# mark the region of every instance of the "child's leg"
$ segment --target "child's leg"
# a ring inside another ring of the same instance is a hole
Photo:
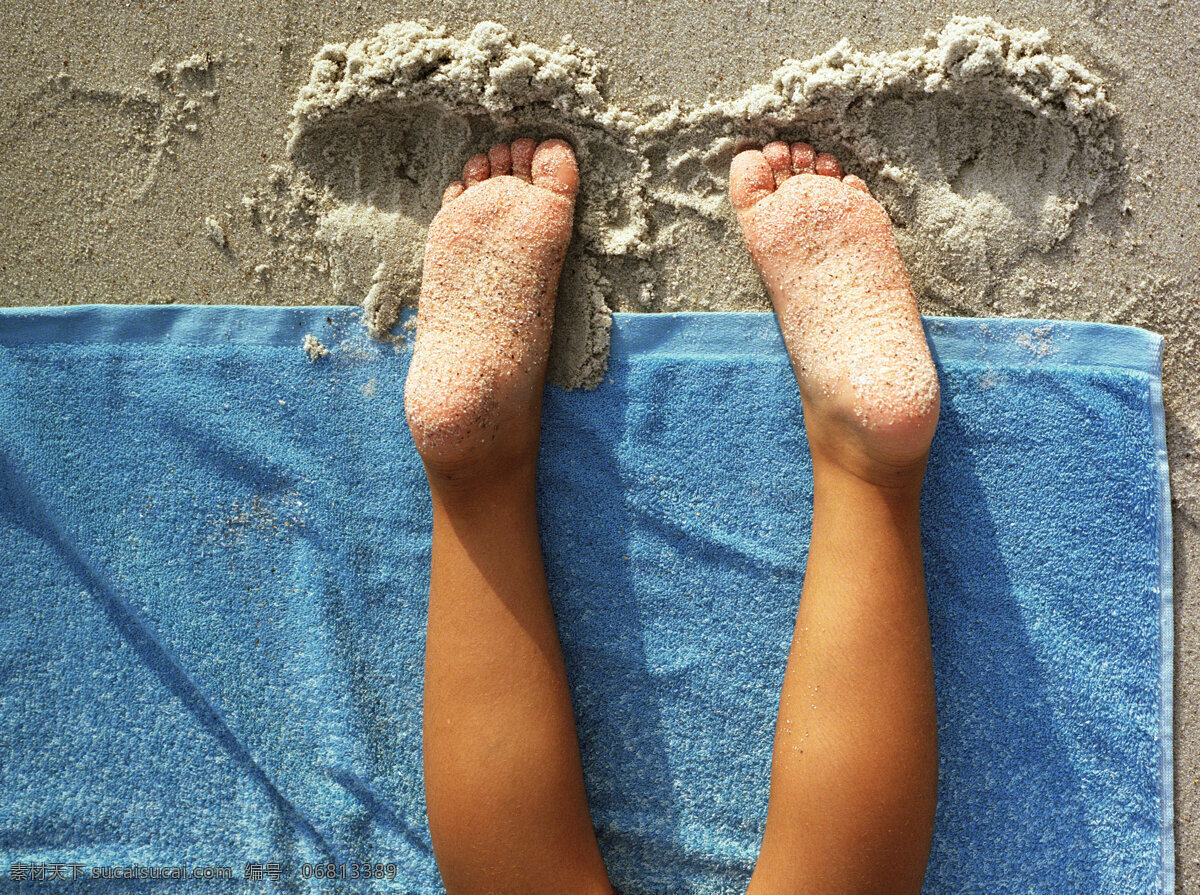
[[[731,196],[748,245],[771,294],[801,389],[814,472],[813,528],[805,580],[782,692],[773,758],[767,826],[750,893],[919,893],[932,839],[937,783],[936,712],[919,528],[919,500],[924,468],[938,413],[938,385],[910,287],[885,213],[858,178],[843,178],[832,156],[814,157],[811,146],[776,143],[736,157],[731,173]]]
[[[541,557],[533,495],[543,387],[558,275],[571,232],[577,172],[570,148],[561,141],[516,141],[468,161],[462,183],[452,185],[429,233],[419,313],[419,334],[404,398],[414,440],[425,464],[433,504],[433,533],[424,694],[424,771],[429,821],[438,866],[449,893],[611,892],[588,811],[570,696]]]

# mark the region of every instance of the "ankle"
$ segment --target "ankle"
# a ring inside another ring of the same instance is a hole
[[[894,491],[914,492],[919,494],[938,418],[939,404],[936,395],[931,403],[895,419],[888,419],[895,412],[889,407],[881,408],[839,395],[833,397],[802,395],[806,430],[816,476],[819,469],[839,470],[868,484]]]
[[[425,462],[425,470],[433,501],[444,509],[454,512],[471,512],[500,504],[532,500],[535,492],[536,454],[527,459],[492,462],[480,462],[450,466]]]
[[[919,501],[928,459],[928,451],[918,457],[901,461],[883,461],[869,457],[864,451],[832,451],[826,446],[810,442],[815,490],[824,487],[835,490],[873,491],[890,502]]]

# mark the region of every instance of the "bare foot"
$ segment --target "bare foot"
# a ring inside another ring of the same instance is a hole
[[[405,408],[413,438],[431,479],[463,480],[536,463],[542,397],[559,274],[571,234],[578,172],[573,151],[563,140],[534,141],[522,138],[511,145],[499,144],[466,162],[462,180],[451,185],[429,230],[418,313],[418,337],[406,385]]]
[[[939,413],[939,386],[909,280],[885,211],[870,195],[865,183],[852,175],[843,178],[839,162],[829,154],[816,155],[809,144],[774,142],[761,149],[739,152],[730,169],[730,196],[748,247],[770,294],[800,387],[814,464],[830,462],[876,485],[919,483]]]

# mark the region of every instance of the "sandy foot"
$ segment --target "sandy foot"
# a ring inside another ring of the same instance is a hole
[[[535,461],[540,424],[540,412],[559,275],[571,234],[578,172],[572,149],[562,140],[534,141],[524,139],[496,146],[466,162],[462,181],[451,184],[429,230],[418,314],[418,338],[406,385],[405,408],[415,444],[430,474],[454,478]]]
[[[800,387],[814,462],[825,458],[882,485],[923,466],[938,418],[939,386],[908,277],[886,213],[857,176],[843,176],[839,162],[829,154],[816,155],[809,144],[774,142],[761,149],[739,152],[731,166],[730,196],[750,252],[768,288]]]

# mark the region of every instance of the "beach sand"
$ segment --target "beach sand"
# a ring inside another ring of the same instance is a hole
[[[1200,618],[1200,462],[1198,234],[1192,116],[1200,104],[1200,7],[1175,0],[1064,0],[1050,12],[1031,0],[997,3],[770,0],[718,6],[680,0],[553,4],[432,2],[232,5],[192,0],[66,4],[35,0],[10,12],[0,65],[7,88],[0,96],[0,197],[8,230],[0,245],[0,306],[103,303],[357,304],[376,337],[405,338],[398,311],[416,300],[424,235],[444,187],[470,155],[509,135],[564,136],[576,147],[582,170],[576,235],[563,273],[550,372],[559,385],[588,388],[603,376],[612,311],[768,309],[724,197],[728,162],[743,139],[806,138],[863,178],[890,211],[925,314],[1089,320],[1143,326],[1167,337],[1164,378],[1174,511],[1176,610],[1176,795],[1179,892],[1200,890]]]

